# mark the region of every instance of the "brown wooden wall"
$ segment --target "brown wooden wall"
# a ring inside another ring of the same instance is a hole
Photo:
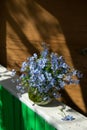
[[[14,68],[18,69],[21,65],[22,61],[24,61],[27,57],[31,55],[35,52],[39,53],[41,50],[41,42],[44,41],[48,44],[53,51],[63,55],[68,63],[73,66],[77,69],[81,70],[84,74],[84,78],[83,79],[78,87],[79,88],[71,88],[65,91],[64,94],[66,98],[68,104],[73,105],[75,109],[77,109],[86,115],[87,111],[87,51],[84,55],[82,50],[87,48],[87,4],[86,0],[32,0],[8,0],[10,1],[1,0],[0,5],[0,64],[6,66],[10,69]]]

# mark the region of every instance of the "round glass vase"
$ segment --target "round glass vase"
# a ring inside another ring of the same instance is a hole
[[[40,93],[37,88],[31,87],[29,87],[28,92],[28,96],[30,100],[34,102],[34,103],[38,105],[43,105],[41,106],[49,104],[53,99],[47,94],[45,93]]]

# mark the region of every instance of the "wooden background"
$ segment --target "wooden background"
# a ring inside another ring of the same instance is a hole
[[[47,43],[52,50],[53,51],[58,53],[64,56],[66,61],[69,65],[73,66],[77,69],[82,71],[84,75],[83,79],[81,80],[80,85],[77,86],[73,85],[68,87],[63,91],[62,96],[63,96],[62,101],[63,101],[67,104],[85,115],[87,115],[87,53],[83,54],[83,49],[87,48],[87,2],[84,0],[76,0],[78,1],[73,0],[69,1],[70,0],[61,0],[63,1],[57,0],[11,0],[7,1],[5,0],[1,0],[0,5],[0,64],[4,65],[5,66],[10,70],[14,68],[18,71],[19,71],[21,64],[26,58],[34,53],[34,52],[39,53],[42,49],[41,44],[43,41]]]

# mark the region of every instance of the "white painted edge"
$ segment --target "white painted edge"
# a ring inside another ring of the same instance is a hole
[[[47,122],[51,124],[58,130],[87,130],[87,117],[86,117],[75,110],[74,110],[70,107],[66,105],[55,101],[51,104],[50,104],[47,106],[39,106],[35,104],[30,100],[29,100],[28,95],[27,93],[23,94],[22,94],[21,98],[19,95],[18,97],[18,91],[16,89],[16,83],[13,83],[12,81],[11,72],[9,71],[4,67],[0,65],[0,85],[1,85],[13,95],[19,99],[19,100],[25,104],[31,109],[44,118]],[[63,118],[63,114],[60,110],[63,106],[63,105],[65,106],[64,113],[65,111],[66,115],[70,115],[74,117],[75,119],[72,121],[63,121],[62,118]]]

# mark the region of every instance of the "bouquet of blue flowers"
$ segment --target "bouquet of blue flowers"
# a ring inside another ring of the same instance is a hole
[[[43,50],[40,54],[39,56],[35,53],[24,62],[22,63],[21,72],[22,73],[20,77],[19,78],[19,85],[20,90],[25,90],[27,87],[29,97],[32,101],[39,104],[40,103],[48,103],[51,99],[60,97],[60,92],[59,90],[63,89],[66,85],[73,84],[78,84],[79,82],[79,80],[73,77],[76,77],[81,78],[82,76],[82,74],[78,71],[71,67],[67,64],[62,56],[60,56],[57,54],[49,51],[49,50],[45,43],[43,46]]]

